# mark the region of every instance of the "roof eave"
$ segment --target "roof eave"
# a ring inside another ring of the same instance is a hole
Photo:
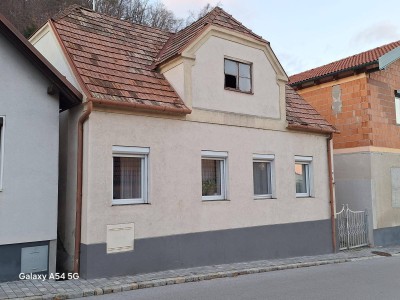
[[[306,132],[317,133],[326,134],[337,133],[337,134],[341,132],[331,125],[332,126],[326,126],[331,128],[330,129],[326,128],[316,127],[310,127],[309,125],[291,124],[289,123],[287,127],[288,129],[293,130]]]
[[[377,66],[375,67],[378,67],[378,60],[375,60],[370,62],[344,69],[326,74],[319,76],[309,78],[305,80],[294,82],[289,82],[289,85],[293,87],[298,87],[306,83],[312,82],[314,81],[323,79],[328,77],[333,76],[333,78],[332,79],[327,81],[328,82],[336,80],[334,77],[340,74],[343,73],[350,71],[354,71],[362,69],[376,64]],[[344,76],[347,77],[352,76],[350,75],[348,76]]]
[[[93,98],[95,97],[91,97],[87,100],[93,102],[93,104],[101,106],[107,106],[117,108],[134,109],[138,111],[153,112],[181,115],[186,115],[192,112],[189,108],[182,104],[180,107],[156,106],[151,106],[144,104],[139,103],[121,102],[112,100]]]

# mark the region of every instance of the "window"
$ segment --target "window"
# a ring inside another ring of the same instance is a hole
[[[225,83],[225,88],[232,89],[239,91],[246,92],[250,93],[252,91],[251,74],[251,64],[239,62],[228,59],[225,59],[224,63]]]
[[[4,127],[5,117],[0,116],[0,192],[2,189],[2,185],[3,169],[3,165],[4,147]]]
[[[148,183],[148,160],[149,148],[131,147],[113,146],[113,197],[112,204],[118,205],[119,204],[130,204],[147,203]]]
[[[396,124],[400,124],[400,90],[396,90],[395,93],[395,108],[396,120]]]
[[[272,198],[273,194],[274,184],[274,167],[273,163],[274,159],[274,155],[266,155],[254,154],[253,157],[253,175],[254,191],[254,195],[255,199]]]
[[[227,152],[202,151],[202,160],[201,164],[202,178],[202,200],[222,200],[226,199],[226,181],[227,165],[226,161],[227,157]]]
[[[296,156],[295,159],[295,167],[296,189],[296,197],[310,197],[312,194],[312,157]]]

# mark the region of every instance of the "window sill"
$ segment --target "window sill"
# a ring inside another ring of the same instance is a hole
[[[277,199],[276,197],[268,196],[254,196],[254,198],[252,199],[257,200],[264,200],[273,199],[271,200]]]
[[[230,202],[230,200],[228,199],[202,199],[202,202]]]
[[[223,88],[228,91],[231,91],[245,94],[250,95],[254,95],[254,94],[251,90],[250,92],[240,91],[242,90],[227,87]]]
[[[306,195],[296,195],[296,198],[316,198],[314,196]]]
[[[111,206],[119,206],[134,205],[149,205],[152,203],[112,203]]]

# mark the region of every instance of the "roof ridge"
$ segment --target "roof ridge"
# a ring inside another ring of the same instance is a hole
[[[117,17],[109,15],[105,13],[95,11],[89,8],[82,6],[78,4],[74,4],[69,6],[64,10],[59,13],[52,18],[54,21],[58,21],[72,13],[75,10],[83,10],[87,11],[91,13],[97,14],[113,20],[131,25],[143,27],[147,28],[168,34],[173,34],[175,33],[165,30],[161,29],[157,27],[152,26],[138,23],[137,22],[133,22],[127,19],[121,19]]]

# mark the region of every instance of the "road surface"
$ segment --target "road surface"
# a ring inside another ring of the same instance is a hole
[[[271,272],[239,276],[234,278],[227,278],[144,289],[86,298],[92,300],[99,300],[114,299],[121,300],[125,299],[144,300],[179,300],[184,299],[197,300],[210,299],[233,300],[238,299],[242,300],[267,299],[294,299],[298,300],[305,299],[309,300],[314,299],[352,299],[385,299],[400,299],[400,256],[395,257],[383,257],[353,262]]]

